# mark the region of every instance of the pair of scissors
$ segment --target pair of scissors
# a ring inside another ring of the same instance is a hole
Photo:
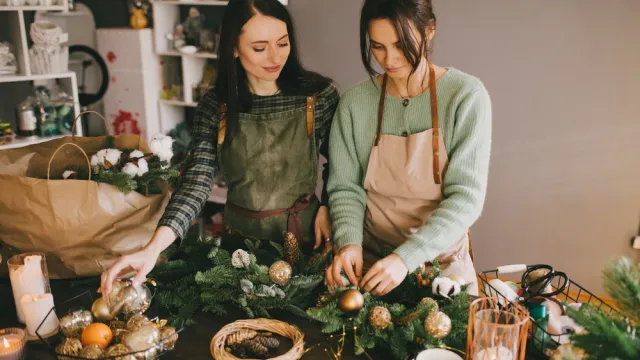
[[[563,272],[555,270],[552,266],[545,264],[528,265],[522,264],[502,266],[498,268],[498,273],[511,273],[523,271],[521,282],[521,290],[519,294],[519,301],[526,304],[533,298],[540,297],[549,298],[557,295],[561,293],[567,288],[569,281],[568,276]],[[539,270],[547,270],[545,274],[530,281],[527,279],[530,274]],[[545,291],[553,281],[557,286],[551,286],[555,289],[550,292]],[[554,280],[558,278],[561,280],[554,282]]]

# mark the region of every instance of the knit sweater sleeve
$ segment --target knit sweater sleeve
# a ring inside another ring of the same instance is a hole
[[[492,126],[492,114],[490,97],[484,86],[480,85],[464,95],[457,107],[455,114],[455,126],[449,152],[449,164],[443,179],[443,200],[424,226],[395,251],[404,261],[411,273],[424,262],[432,260],[456,241],[460,239],[479,217],[483,208],[486,193],[490,155]]]
[[[364,176],[364,172],[357,156],[356,145],[354,141],[353,117],[349,108],[349,100],[342,98],[339,103],[334,118],[329,139],[329,148],[330,166],[327,190],[329,197],[329,207],[334,229],[333,242],[340,248],[349,244],[362,245],[364,217],[366,205],[366,194],[362,185]]]

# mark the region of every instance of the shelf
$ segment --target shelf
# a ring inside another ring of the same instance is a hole
[[[65,5],[42,6],[12,6],[0,5],[0,12],[5,11],[5,12],[12,11],[65,11],[66,9]]]
[[[189,57],[202,58],[217,59],[217,54],[213,53],[205,52],[199,52],[191,54],[189,53],[184,53],[177,51],[167,51],[163,52],[159,52],[158,55],[161,56],[178,56],[176,57],[184,56]]]
[[[26,138],[16,137],[13,143],[0,145],[0,150],[4,150],[13,148],[17,148],[44,142],[60,138],[65,135],[56,135],[58,136],[42,137],[32,137]]]
[[[193,102],[189,102],[178,100],[169,100],[161,99],[160,101],[163,103],[170,105],[176,106],[193,107],[197,107],[197,103]]]
[[[25,81],[42,80],[54,79],[63,78],[68,78],[73,76],[74,72],[69,71],[69,72],[58,73],[54,74],[32,75],[26,75],[22,74],[14,75],[0,75],[0,83],[17,82]]]
[[[190,5],[213,6],[226,6],[228,3],[228,1],[214,0],[179,0],[181,1],[175,0],[154,0],[152,2],[155,6],[156,4],[169,5]]]

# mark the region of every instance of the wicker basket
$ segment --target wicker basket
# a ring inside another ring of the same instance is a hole
[[[260,319],[239,320],[224,326],[213,338],[210,345],[211,354],[215,360],[241,360],[225,350],[226,338],[237,331],[244,330],[267,331],[292,339],[293,344],[292,348],[285,354],[269,359],[272,360],[297,360],[301,358],[304,352],[304,336],[298,328],[285,322],[272,319],[258,318]]]

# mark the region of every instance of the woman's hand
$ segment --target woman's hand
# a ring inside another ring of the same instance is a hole
[[[332,225],[329,213],[328,207],[323,205],[319,207],[315,219],[315,241],[314,250],[319,248],[322,243],[322,239],[324,236],[325,241],[330,241],[332,233]]]
[[[147,276],[154,267],[162,251],[168,247],[177,237],[171,228],[163,226],[159,226],[156,230],[150,242],[140,251],[127,255],[122,256],[103,273],[101,277],[101,284],[99,292],[105,295],[109,294],[112,288],[113,282],[122,276],[135,270],[136,274],[132,280],[133,284],[137,286],[145,281]]]
[[[350,282],[354,285],[358,285],[358,279],[361,277],[363,264],[363,256],[362,247],[354,244],[345,246],[334,256],[332,264],[326,269],[325,281],[328,288],[332,291],[337,286],[347,286],[348,284],[343,283],[341,273],[344,270]]]
[[[101,277],[101,286],[99,292],[105,295],[110,293],[113,282],[121,276],[133,271],[137,272],[132,281],[133,285],[136,286],[142,283],[146,280],[146,276],[151,272],[157,261],[160,253],[156,252],[149,248],[146,248],[135,253],[122,256],[114,263],[110,266],[108,270],[104,272]]]
[[[360,287],[366,292],[370,292],[374,295],[379,296],[385,295],[394,289],[404,280],[408,273],[408,269],[406,265],[399,255],[393,253],[376,262],[367,272],[360,282]]]

